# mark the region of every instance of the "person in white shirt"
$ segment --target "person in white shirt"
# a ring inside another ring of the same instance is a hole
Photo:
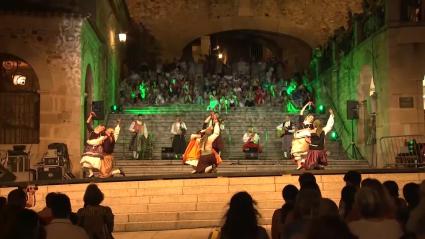
[[[173,151],[176,155],[182,155],[184,152],[186,147],[186,143],[185,134],[187,130],[186,124],[182,121],[180,117],[177,117],[176,121],[172,124],[171,128],[171,132],[173,135],[172,145]]]
[[[260,153],[261,152],[261,148],[259,143],[260,139],[260,137],[259,135],[253,127],[250,127],[247,132],[243,135],[243,143],[244,141],[243,150],[244,152],[248,152],[253,150]]]
[[[89,237],[85,230],[81,227],[72,224],[70,220],[71,210],[71,205],[69,197],[66,194],[56,193],[53,198],[51,208],[52,214],[54,219],[45,227],[46,235],[46,239],[55,239],[59,238],[64,239],[89,239]]]

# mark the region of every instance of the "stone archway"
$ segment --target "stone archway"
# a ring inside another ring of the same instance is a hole
[[[0,144],[38,144],[40,140],[40,109],[39,80],[32,66],[25,60],[15,55],[4,53],[0,53]]]

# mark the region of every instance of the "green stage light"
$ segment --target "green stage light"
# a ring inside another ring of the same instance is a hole
[[[338,133],[335,131],[331,131],[330,138],[332,141],[337,141],[339,137]]]
[[[415,152],[416,144],[416,140],[412,139],[414,140],[409,140],[407,143],[408,150],[410,154],[414,154]]]
[[[122,112],[122,106],[116,105],[112,105],[111,108],[111,112],[113,113],[117,113]]]
[[[321,104],[321,106],[320,104],[317,108],[317,112],[320,114],[324,114],[325,112],[325,106]]]

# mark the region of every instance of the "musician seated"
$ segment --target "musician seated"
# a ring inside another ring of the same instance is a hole
[[[246,133],[244,134],[243,139],[244,144],[243,147],[243,152],[256,152],[261,153],[262,151],[260,144],[259,145],[260,138],[258,134],[253,127],[250,127]]]

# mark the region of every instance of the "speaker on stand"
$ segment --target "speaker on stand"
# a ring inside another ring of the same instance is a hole
[[[360,160],[364,160],[364,158],[361,154],[359,149],[355,143],[354,134],[354,120],[359,119],[359,101],[349,100],[347,102],[347,119],[352,121],[351,122],[351,141],[350,143],[345,150],[345,153],[349,155],[351,159]]]

